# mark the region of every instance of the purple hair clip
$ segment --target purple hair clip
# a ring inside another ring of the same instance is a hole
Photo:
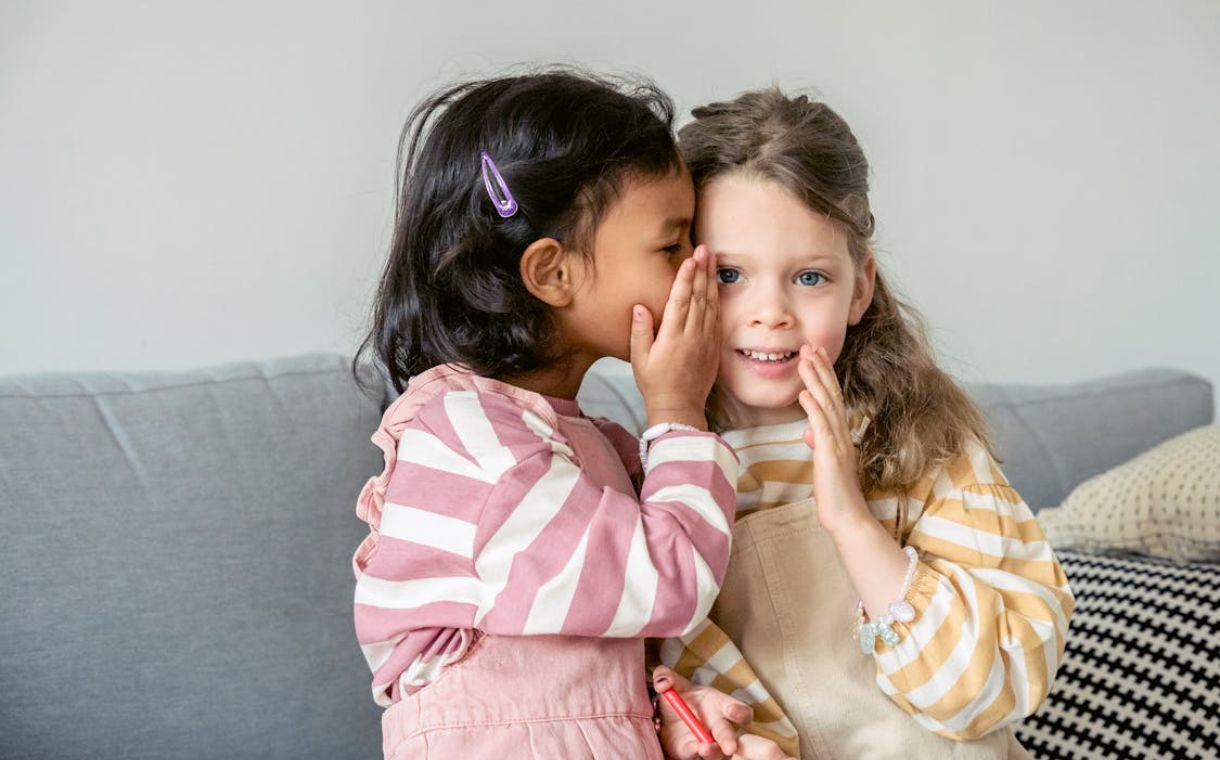
[[[486,151],[481,151],[482,175],[485,187],[489,196],[493,202],[500,217],[507,218],[514,216],[517,212],[519,207],[494,161]],[[499,195],[493,185],[493,177],[499,189]]]

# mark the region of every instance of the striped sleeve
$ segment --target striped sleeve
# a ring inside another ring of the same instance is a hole
[[[398,632],[421,626],[473,628],[500,635],[562,635],[621,637],[671,636],[690,630],[707,616],[726,571],[735,500],[736,456],[717,435],[674,432],[655,441],[649,454],[650,471],[639,498],[593,482],[582,470],[570,445],[543,418],[503,397],[471,391],[453,391],[421,410],[401,437],[381,519],[378,550],[357,582],[357,627],[377,642],[393,641]]]
[[[528,456],[503,476],[483,507],[484,541],[478,550],[476,573],[488,587],[488,606],[475,618],[478,629],[506,635],[554,634],[624,638],[678,635],[691,629],[709,613],[726,571],[735,499],[736,458],[729,447],[713,434],[675,434],[656,441],[649,452],[650,472],[638,497],[596,484],[583,473],[572,452],[550,429],[536,429],[546,446]]]
[[[772,740],[789,756],[800,757],[798,734],[794,726],[758,677],[736,645],[725,632],[710,620],[705,620],[693,630],[681,636],[664,640],[660,647],[660,661],[697,685],[712,687],[750,705],[753,710],[752,722],[742,727],[742,731]]]
[[[1065,575],[1031,511],[1007,482],[982,445],[974,445],[934,477],[932,489],[905,539],[921,553],[907,598],[918,612],[914,622],[893,624],[902,639],[892,648],[881,644],[876,652],[878,686],[925,727],[949,738],[968,741],[1033,713],[1047,694],[1062,657],[1074,600]]]

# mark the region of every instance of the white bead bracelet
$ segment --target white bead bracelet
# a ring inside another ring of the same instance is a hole
[[[888,605],[888,613],[873,621],[866,620],[863,600],[858,603],[856,633],[862,654],[870,655],[875,651],[876,639],[880,638],[886,644],[893,646],[899,642],[901,636],[891,627],[894,622],[910,623],[915,617],[915,610],[906,597],[911,585],[918,562],[918,553],[913,547],[907,546],[903,549],[909,558],[908,565],[898,597]]]

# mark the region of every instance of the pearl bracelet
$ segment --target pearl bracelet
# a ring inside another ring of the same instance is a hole
[[[856,634],[862,654],[868,655],[874,653],[877,637],[892,647],[900,641],[900,635],[891,627],[894,622],[909,623],[915,619],[915,610],[906,597],[911,585],[918,562],[918,553],[912,546],[906,546],[903,550],[908,556],[908,565],[898,597],[888,605],[888,613],[873,621],[867,621],[863,601],[858,602]]]

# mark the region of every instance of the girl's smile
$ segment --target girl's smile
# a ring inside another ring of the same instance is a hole
[[[740,348],[735,350],[735,355],[749,371],[763,378],[773,379],[780,378],[790,375],[795,375],[799,356],[799,349],[753,348]]]

